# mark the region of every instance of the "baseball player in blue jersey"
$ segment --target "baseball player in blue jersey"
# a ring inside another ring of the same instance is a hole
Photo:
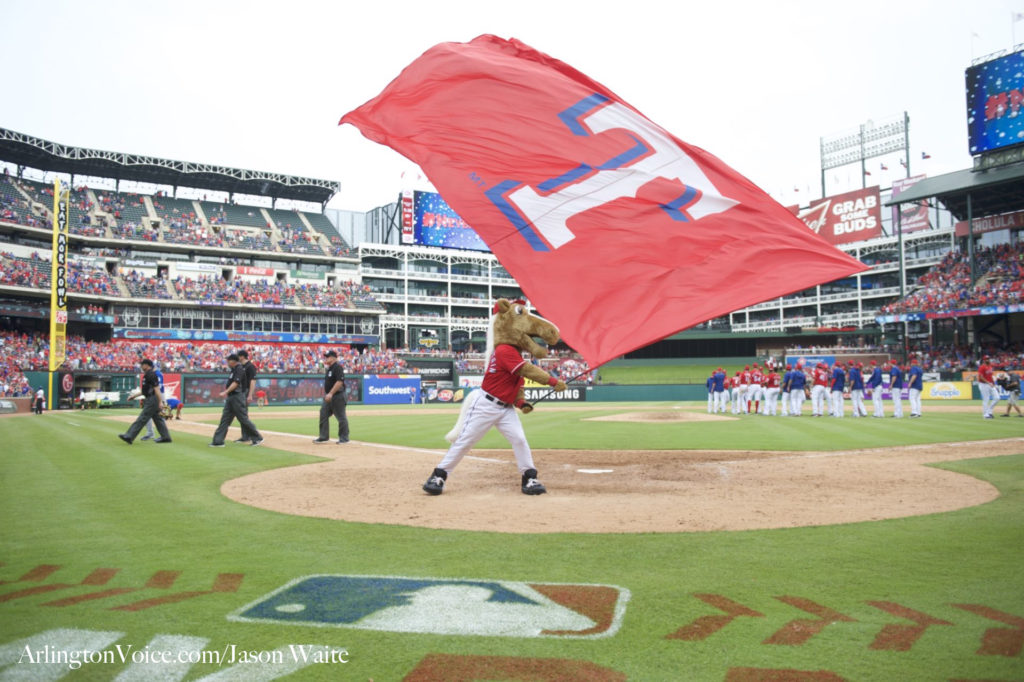
[[[706,386],[708,394],[707,399],[707,411],[709,414],[713,412],[714,404],[714,387],[715,377],[713,372],[706,381]]]
[[[904,386],[902,369],[895,362],[890,369],[890,387],[894,408],[893,418],[903,418],[902,401],[902,391]]]
[[[789,382],[792,372],[792,365],[786,365],[784,373],[781,380],[781,390],[780,394],[781,406],[781,416],[789,416],[791,403]]]
[[[805,396],[804,392],[806,384],[806,376],[799,365],[792,372],[790,378],[790,401],[791,399],[790,412],[791,416],[801,416],[802,412],[802,406]]]
[[[917,418],[921,417],[922,406],[921,403],[921,395],[923,388],[923,370],[918,364],[917,358],[912,358],[910,367],[908,371],[909,400],[910,404],[910,418]]]
[[[725,387],[726,374],[719,366],[713,375],[714,383],[714,408],[716,412],[726,412],[728,399]]]
[[[843,418],[845,410],[843,396],[843,392],[845,388],[846,375],[841,361],[837,361],[834,366],[831,381],[831,389],[830,416],[838,418]]]
[[[871,374],[866,384],[870,390],[873,406],[873,418],[884,418],[884,412],[882,390],[882,370],[877,365],[876,360],[871,360]]]
[[[864,363],[857,362],[856,364],[852,363],[848,375],[853,412],[853,417],[867,417],[867,411],[863,401],[864,387],[864,382],[861,370]]]

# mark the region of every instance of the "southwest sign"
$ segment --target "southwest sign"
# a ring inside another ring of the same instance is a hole
[[[377,631],[477,636],[583,638],[600,638],[614,635],[620,627],[630,593],[623,587],[594,584],[533,583],[487,579],[457,579],[346,575],[312,575],[294,580],[228,616],[230,621],[349,628]]]

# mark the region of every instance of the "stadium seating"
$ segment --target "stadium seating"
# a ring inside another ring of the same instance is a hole
[[[264,230],[249,230],[222,228],[220,235],[225,248],[233,249],[241,249],[270,252],[277,251],[276,246]]]
[[[352,249],[334,227],[326,216],[320,214],[304,213],[311,226],[318,232],[326,236],[330,245],[330,255],[337,256],[348,256],[352,255]]]
[[[266,222],[259,207],[234,205],[229,203],[218,203],[202,201],[200,206],[210,224],[221,224],[265,228]]]
[[[142,274],[134,269],[126,273],[121,273],[121,278],[132,298],[145,299],[173,299],[174,297],[168,289],[166,280],[156,277]]]
[[[100,209],[111,216],[112,220],[110,229],[113,236],[120,238],[154,242],[159,240],[159,231],[152,228],[150,224],[148,212],[142,195],[124,192],[118,193],[96,189],[95,193]]]
[[[322,366],[324,352],[335,349],[347,374],[401,373],[408,365],[392,350],[344,350],[324,345],[305,344],[285,345],[257,344],[230,344],[210,342],[169,343],[165,342],[95,342],[76,335],[68,335],[66,369],[138,372],[141,358],[151,358],[164,371],[221,372],[225,366],[224,356],[240,347],[247,349],[253,362],[261,373],[317,373]],[[17,332],[0,330],[0,343],[6,352],[0,359],[0,391],[5,383],[20,392],[25,381],[20,372],[44,369],[48,363],[48,336],[42,333],[23,334]]]
[[[975,271],[978,276],[975,282],[971,282],[968,254],[952,251],[939,263],[918,279],[912,292],[903,299],[881,307],[882,314],[914,312],[948,312],[954,310],[994,305],[1005,305],[1024,302],[1024,287],[1022,287],[1021,274],[1024,269],[1024,244],[1012,245],[1006,244],[993,248],[979,247],[976,254]]]
[[[25,198],[13,184],[9,176],[0,177],[0,220],[24,224],[26,214],[31,216],[31,211],[27,206]]]

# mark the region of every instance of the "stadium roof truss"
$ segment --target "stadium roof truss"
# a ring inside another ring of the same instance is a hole
[[[340,189],[339,182],[267,172],[172,160],[119,152],[114,152],[67,146],[0,127],[0,160],[45,171],[150,183],[175,187],[182,186],[249,195],[310,202],[324,206]]]
[[[967,220],[968,202],[974,218],[1010,212],[1024,208],[1024,163],[978,171],[968,169],[924,179],[888,201],[885,205],[891,206],[934,198],[945,206],[957,220]]]

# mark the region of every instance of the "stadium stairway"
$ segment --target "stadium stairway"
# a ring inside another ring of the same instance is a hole
[[[315,229],[305,213],[300,211],[296,211],[302,223],[311,235],[317,236],[317,243],[325,255],[330,255],[330,250],[325,242],[329,239],[323,235],[323,233]]]
[[[153,204],[152,197],[148,195],[142,195],[148,216],[155,218],[159,218],[159,214]],[[157,241],[160,242],[165,242],[164,227],[162,220],[161,219]]]
[[[86,194],[87,198],[91,203],[94,208],[90,214],[94,224],[99,226],[101,217],[105,219],[106,225],[104,229],[103,237],[109,239],[114,237],[110,227],[116,222],[112,213],[108,213],[100,209],[101,204],[92,188],[86,188]]]

